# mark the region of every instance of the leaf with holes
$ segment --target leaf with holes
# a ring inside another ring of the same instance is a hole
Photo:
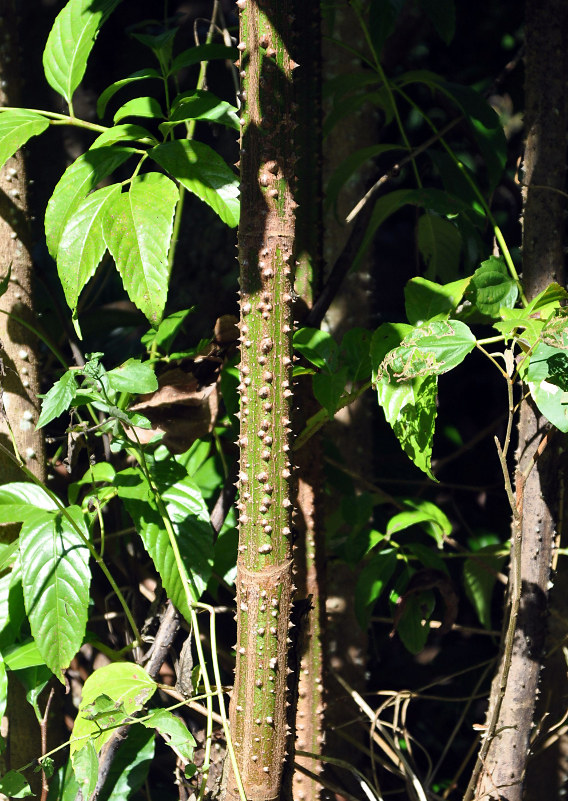
[[[555,348],[540,341],[531,356],[528,368],[527,379],[531,394],[540,412],[554,425],[561,431],[568,432],[568,354],[565,349]]]
[[[417,326],[402,340],[401,344],[386,355],[378,370],[378,377],[387,376],[389,380],[398,383],[424,376],[442,374],[458,366],[475,347],[476,339],[467,325],[457,320],[433,320],[427,323]]]
[[[93,743],[98,754],[102,747],[112,734],[113,726],[143,708],[144,704],[149,700],[157,689],[157,685],[144,669],[135,664],[127,662],[115,662],[95,670],[88,678],[83,686],[82,698],[71,736],[70,749],[72,755],[84,748],[89,741]],[[97,700],[102,696],[106,696],[112,703],[116,710],[114,723],[105,722],[101,726],[93,714],[93,709],[97,707]]]
[[[80,293],[94,274],[107,249],[103,234],[103,222],[106,212],[121,191],[121,184],[114,184],[94,192],[86,197],[68,220],[60,241],[57,264],[58,272],[68,305],[75,316]]]
[[[110,146],[89,150],[77,159],[73,164],[69,166],[56,186],[48,204],[45,217],[45,230],[48,249],[51,256],[57,259],[62,236],[71,217],[79,208],[83,201],[102,179],[108,176],[135,151],[131,148],[120,146]]]
[[[49,127],[49,121],[39,114],[23,109],[18,109],[0,114],[0,167],[21,147],[32,137],[40,134]]]
[[[234,173],[220,156],[206,144],[185,140],[177,140],[162,144],[149,151],[149,156],[185,187],[190,192],[197,196],[213,209],[224,222],[233,228],[238,224],[239,216],[238,181]]]
[[[89,552],[82,538],[69,519],[60,512],[52,513],[39,510],[30,510],[23,523],[20,535],[20,555],[24,600],[32,634],[46,664],[61,682],[65,683],[62,673],[81,646],[86,627],[91,575],[89,565]],[[77,507],[68,507],[67,512],[86,540],[89,534],[81,509]]]
[[[179,190],[169,178],[159,173],[153,172],[137,176],[132,182],[128,192],[115,197],[106,214],[103,224],[105,242],[115,261],[125,289],[133,303],[144,313],[151,325],[156,326],[161,320],[167,295],[170,267],[168,263],[168,252],[170,246],[175,208],[179,198]]]
[[[70,0],[58,15],[50,32],[43,55],[44,72],[48,82],[70,105],[74,92],[83,78],[88,58],[100,29],[107,18],[121,0]]]

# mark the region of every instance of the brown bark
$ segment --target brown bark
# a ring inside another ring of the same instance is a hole
[[[551,560],[558,516],[559,438],[553,438],[539,455],[550,427],[529,399],[521,404],[518,434],[516,487],[518,519],[515,526],[512,562],[520,546],[520,604],[509,671],[505,682],[498,679],[494,684],[489,714],[497,707],[499,714],[495,728],[487,733],[488,742],[481,747],[486,751],[479,773],[474,797],[518,801],[524,797],[525,778],[537,698],[546,623],[546,610]],[[523,226],[523,287],[529,301],[553,281],[564,282],[563,229],[564,198],[555,190],[564,190],[566,141],[568,114],[566,90],[566,35],[568,31],[568,8],[562,0],[526,0],[526,126],[525,175],[526,189]],[[514,599],[518,586],[513,574],[509,599]],[[525,483],[522,477],[536,461]]]
[[[6,164],[0,173],[0,275],[4,277],[11,268],[11,279],[6,292],[0,299],[0,357],[2,361],[0,380],[5,415],[0,407],[0,443],[13,452],[8,429],[8,420],[13,432],[17,447],[28,468],[44,481],[46,476],[43,435],[34,429],[39,413],[38,340],[26,325],[34,322],[32,290],[32,265],[28,202],[28,184],[24,155],[19,151]],[[31,705],[27,702],[22,685],[10,674],[7,715],[8,721],[8,743],[5,757],[8,768],[19,768],[41,754],[39,726]],[[0,65],[0,104],[18,106],[22,99],[20,80],[21,70],[17,17],[17,3],[13,0],[0,0],[0,39],[2,50]],[[23,479],[22,473],[12,461],[0,456],[0,484]],[[17,531],[11,526],[1,528],[0,536],[5,541],[14,537]],[[27,777],[36,791],[40,787],[41,775],[29,773]]]

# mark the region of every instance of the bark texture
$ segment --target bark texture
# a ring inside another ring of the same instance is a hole
[[[514,525],[513,560],[516,548],[520,548],[520,602],[508,677],[494,682],[489,717],[497,707],[499,714],[494,732],[489,729],[483,764],[480,768],[475,797],[519,801],[524,797],[525,778],[537,698],[546,628],[546,611],[551,562],[558,516],[559,438],[553,439],[539,455],[550,427],[528,399],[521,404],[518,432],[516,487],[518,519]],[[566,97],[566,43],[568,8],[562,0],[526,0],[526,104],[525,197],[523,227],[523,285],[529,301],[554,281],[564,283],[563,218],[565,199],[556,190],[564,190],[568,112]],[[510,598],[514,598],[518,583],[512,570]],[[522,477],[536,461],[525,483]]]
[[[291,492],[290,434],[291,430],[292,296],[294,256],[293,127],[291,76],[295,64],[290,53],[291,4],[286,0],[239,0],[242,95],[241,185],[242,189],[239,246],[241,298],[240,431],[239,516],[239,549],[237,571],[237,654],[235,682],[230,709],[231,732],[239,769],[247,799],[263,801],[279,798],[288,739],[287,729],[288,629],[292,605]],[[230,799],[239,797],[232,766],[228,771],[227,792]]]
[[[28,468],[42,480],[46,478],[43,435],[35,430],[39,412],[38,341],[26,325],[34,323],[31,281],[32,274],[31,239],[28,204],[28,184],[24,155],[18,151],[5,165],[0,173],[0,277],[4,277],[11,268],[11,278],[6,293],[0,297],[0,442],[13,453],[13,448],[8,428],[8,421],[12,428],[17,447]],[[7,719],[7,750],[4,756],[8,768],[19,768],[41,754],[39,726],[31,705],[26,700],[23,687],[13,674],[9,676]],[[15,0],[0,0],[0,105],[18,106],[22,100],[20,48],[18,34],[18,8]],[[0,484],[23,479],[22,473],[14,462],[0,455]],[[13,526],[2,526],[0,536],[5,541],[14,537],[17,532]],[[28,772],[27,778],[35,791],[39,790],[41,775]]]

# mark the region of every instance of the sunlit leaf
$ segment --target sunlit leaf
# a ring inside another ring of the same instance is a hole
[[[97,114],[101,120],[104,116],[107,105],[111,98],[123,87],[138,81],[148,79],[163,79],[158,71],[152,68],[144,68],[133,73],[127,77],[114,82],[103,91],[99,97],[97,103]]]
[[[18,109],[0,113],[0,167],[4,165],[7,160],[32,137],[40,134],[49,127],[48,119],[39,114],[23,109]]]
[[[51,388],[46,394],[42,400],[42,410],[36,428],[39,429],[68,409],[76,393],[78,387],[75,375],[72,371],[67,371]]]

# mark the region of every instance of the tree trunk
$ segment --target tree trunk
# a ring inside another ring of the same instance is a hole
[[[34,324],[33,302],[31,285],[32,265],[28,202],[28,185],[24,155],[19,151],[6,164],[0,174],[0,276],[4,277],[11,269],[11,278],[6,292],[0,299],[0,373],[3,407],[0,402],[0,443],[13,452],[9,426],[13,432],[16,446],[27,467],[43,481],[46,477],[43,435],[34,429],[39,413],[39,388],[37,339],[28,326]],[[19,768],[41,754],[39,726],[32,707],[26,700],[23,687],[13,674],[9,674],[8,710],[8,745],[5,757],[8,767]],[[2,55],[0,62],[0,104],[18,106],[22,98],[20,81],[21,67],[18,33],[17,4],[14,0],[0,0]],[[23,479],[22,473],[13,461],[0,455],[0,484]],[[3,540],[12,539],[17,533],[18,527],[2,526],[0,534]],[[30,773],[27,777],[37,792],[41,775]]]
[[[495,716],[495,726],[490,725],[481,749],[475,797],[520,801],[524,796],[525,775],[535,711],[546,626],[545,618],[552,553],[558,516],[559,438],[547,443],[544,438],[551,429],[529,399],[521,404],[518,434],[516,485],[516,519],[514,527],[509,599],[511,610],[520,600],[508,675],[505,667],[507,659],[502,659],[501,676],[494,682],[488,720]],[[526,0],[526,106],[525,195],[523,233],[523,283],[526,296],[530,300],[553,281],[564,283],[563,218],[565,199],[556,190],[564,191],[568,112],[566,98],[566,35],[568,31],[568,8],[562,0]],[[515,576],[514,565],[520,547],[520,576]]]
[[[286,0],[240,0],[240,72],[242,80],[241,201],[239,244],[241,300],[240,430],[239,519],[239,549],[237,571],[237,654],[235,683],[230,706],[231,734],[246,798],[255,801],[269,801],[280,797],[287,742],[288,630],[292,600],[290,456],[292,333],[292,270],[294,262],[293,138],[294,120],[291,104],[291,75],[295,65],[290,54],[291,3]],[[230,799],[239,798],[237,778],[231,765],[228,771],[227,792]]]

